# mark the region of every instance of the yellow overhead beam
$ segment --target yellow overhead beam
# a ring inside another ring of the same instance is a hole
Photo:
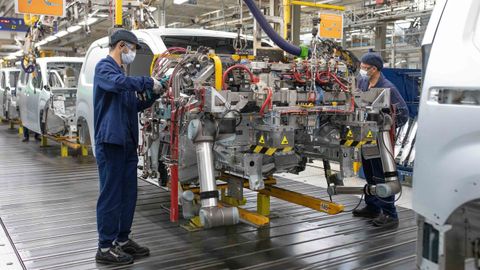
[[[288,34],[289,26],[291,23],[291,11],[290,0],[283,0],[283,7],[284,25],[284,30],[283,34],[284,39],[288,39]]]
[[[121,27],[123,24],[123,13],[122,4],[122,0],[115,0],[115,26],[117,27]]]
[[[345,11],[345,7],[344,6],[340,6],[327,4],[323,4],[310,2],[302,1],[290,1],[290,4],[293,5],[297,5],[311,7],[325,9],[330,9],[334,10]]]

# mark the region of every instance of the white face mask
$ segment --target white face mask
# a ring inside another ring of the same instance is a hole
[[[122,53],[121,56],[123,64],[127,64],[127,65],[133,62],[136,56],[136,51],[133,51],[129,49],[128,53]]]
[[[369,78],[370,76],[368,75],[368,71],[366,70],[360,69],[359,74],[362,78]]]

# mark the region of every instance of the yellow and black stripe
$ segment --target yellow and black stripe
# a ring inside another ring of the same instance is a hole
[[[367,145],[370,144],[375,145],[376,143],[376,141],[372,140],[365,140],[361,141],[347,140],[344,139],[340,141],[340,145],[350,147],[354,147],[359,148],[363,145]]]
[[[254,153],[266,154],[265,155],[271,156],[276,153],[279,152],[289,152],[293,150],[293,147],[278,148],[274,148],[257,145],[253,145],[252,144],[251,149]]]

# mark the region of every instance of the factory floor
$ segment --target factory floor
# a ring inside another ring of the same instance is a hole
[[[303,207],[272,198],[271,203],[272,219],[269,227],[257,228],[247,224],[190,232],[169,221],[169,193],[145,182],[139,182],[139,195],[132,237],[151,249],[151,257],[138,260],[132,265],[119,267],[97,265],[94,260],[97,242],[95,208],[98,191],[98,179],[96,166],[93,158],[76,156],[61,159],[59,145],[52,143],[50,147],[41,148],[38,142],[22,143],[16,130],[10,130],[3,124],[0,129],[0,269],[177,269],[415,269],[416,224],[414,212],[408,208],[399,207],[400,225],[396,230],[374,228],[364,218],[354,218],[347,212],[332,216]],[[298,176],[277,177],[279,186],[321,198],[328,198],[324,188],[310,184],[312,180],[301,177],[316,178],[313,173],[322,169],[312,168]],[[345,205],[346,209],[351,209],[358,203],[358,196],[336,196],[336,201]],[[248,202],[245,208],[255,210],[256,193],[246,192]]]

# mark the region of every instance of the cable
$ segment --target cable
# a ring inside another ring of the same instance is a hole
[[[363,200],[364,194],[362,194],[359,201],[355,207],[353,209],[349,210],[344,210],[343,212],[347,213],[352,212],[358,208],[361,204],[361,203]]]

